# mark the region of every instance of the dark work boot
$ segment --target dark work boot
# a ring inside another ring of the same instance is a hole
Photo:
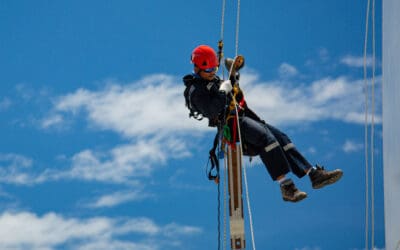
[[[295,187],[295,185],[291,179],[286,179],[280,186],[283,200],[286,201],[297,202],[307,197],[307,195],[306,193],[299,190]]]
[[[311,169],[309,175],[312,185],[313,189],[318,189],[324,187],[324,186],[332,184],[336,182],[341,178],[343,174],[342,170],[338,169],[331,171],[327,171],[322,167],[316,164],[316,168]]]

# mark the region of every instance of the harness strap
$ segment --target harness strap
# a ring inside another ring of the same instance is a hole
[[[211,167],[208,172],[208,179],[210,180],[214,180],[218,185],[219,181],[219,171],[220,173],[219,161],[216,155],[216,150],[218,146],[219,142],[219,136],[220,134],[219,129],[216,134],[214,139],[213,146],[209,152],[209,159],[211,163]],[[214,168],[216,173],[214,175],[213,172]]]

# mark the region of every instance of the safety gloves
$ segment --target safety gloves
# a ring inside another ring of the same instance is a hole
[[[230,93],[232,89],[232,85],[230,80],[226,80],[222,82],[219,88],[219,91],[224,92],[226,94]]]

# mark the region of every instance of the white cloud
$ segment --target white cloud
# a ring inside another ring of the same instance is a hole
[[[281,78],[289,78],[297,75],[298,74],[298,70],[293,66],[287,63],[282,63],[279,68],[278,70]]]
[[[31,166],[32,164],[32,159],[29,158],[18,154],[10,153],[4,154],[0,153],[0,163],[2,166],[3,169],[7,164],[9,168],[19,167],[17,166],[27,168]]]
[[[51,213],[47,214],[42,217],[38,217],[34,214],[26,212],[16,213],[11,213],[5,212],[0,217],[0,237],[2,240],[0,243],[2,249],[12,248],[21,249],[25,246],[29,249],[42,248],[46,248],[50,249],[55,246],[63,243],[71,239],[88,238],[103,236],[109,237],[109,230],[112,226],[112,222],[109,220],[101,218],[97,218],[81,222],[75,219],[65,219],[55,214]]]
[[[111,193],[113,194],[104,195],[100,197],[95,201],[90,204],[88,204],[88,207],[96,208],[107,207],[111,207],[119,205],[123,203],[124,203],[141,200],[151,195],[147,194],[142,190],[136,190],[134,191],[122,191]]]
[[[153,250],[163,249],[171,243],[169,241],[181,244],[185,237],[202,234],[201,228],[172,223],[165,225],[159,225],[150,219],[144,218],[113,219],[105,217],[97,217],[88,219],[66,218],[54,213],[48,213],[42,216],[38,216],[29,212],[4,212],[0,217],[0,249],[12,249],[17,250],[30,249],[34,250],[51,249],[58,247],[64,246],[68,249],[82,249],[86,250],[91,249],[101,250],[118,249]],[[122,236],[130,236],[128,238],[135,238],[135,241],[117,239]]]
[[[206,129],[198,123],[188,119],[188,111],[184,105],[183,90],[183,83],[175,78],[167,75],[150,75],[136,82],[126,85],[115,82],[109,82],[103,90],[97,91],[92,91],[84,89],[80,89],[73,93],[60,97],[55,105],[54,113],[59,114],[77,114],[82,111],[87,112],[87,117],[91,124],[102,129],[113,130],[124,136],[129,138],[149,135],[168,136],[171,132],[178,133],[189,133],[194,130],[204,131]],[[46,128],[49,124],[49,120],[54,121],[54,119],[49,119],[55,115],[53,113],[50,118],[45,118],[42,125]],[[57,122],[63,122],[63,119],[58,119]],[[53,121],[50,125],[56,125]]]
[[[350,67],[360,68],[364,67],[364,65],[365,63],[367,67],[371,67],[373,63],[373,59],[372,56],[367,56],[364,60],[364,57],[360,57],[349,55],[343,56],[340,60],[341,63]]]
[[[300,83],[292,83],[276,81],[270,82],[263,82],[259,80],[257,75],[253,75],[246,79],[247,75],[243,74],[242,86],[249,106],[268,122],[272,124],[294,124],[324,120],[337,120],[347,122],[360,124],[364,123],[364,95],[363,86],[364,82],[361,80],[351,80],[345,77],[340,77],[334,78],[328,77],[317,80],[308,84]],[[380,114],[376,114],[376,121],[381,122]],[[377,99],[377,103],[381,102]]]
[[[344,152],[349,153],[356,152],[362,150],[364,147],[364,145],[360,143],[356,143],[356,142],[350,140],[346,140],[342,148]]]
[[[185,142],[179,142],[173,139],[160,140],[158,137],[146,140],[140,140],[134,143],[125,145],[118,146],[107,152],[95,152],[88,149],[75,154],[72,158],[72,165],[70,169],[64,172],[57,173],[58,177],[95,181],[114,183],[129,183],[133,184],[137,183],[138,178],[147,177],[157,168],[166,163],[167,159],[175,159],[185,157],[191,155]]]
[[[171,76],[159,74],[147,76],[136,82],[125,85],[117,82],[108,82],[106,88],[96,91],[80,89],[73,93],[60,97],[55,104],[54,112],[43,121],[43,127],[49,127],[58,123],[65,123],[68,119],[64,117],[69,114],[76,115],[83,111],[87,116],[90,126],[113,131],[127,138],[136,138],[146,136],[175,137],[185,134],[203,133],[210,130],[205,122],[200,122],[188,118],[188,112],[184,104],[183,92],[184,87],[181,81]],[[272,123],[297,123],[330,119],[354,123],[364,123],[364,117],[364,80],[352,80],[343,76],[335,78],[327,77],[308,83],[272,81],[268,82],[263,82],[257,73],[247,70],[242,73],[241,85],[250,106],[264,116],[266,120]],[[296,74],[297,69],[287,63],[283,63],[280,68],[285,70],[286,74]],[[377,121],[381,120],[378,114]]]
[[[334,99],[339,100],[346,96],[348,94],[355,94],[359,91],[358,86],[351,86],[351,84],[346,78],[342,77],[335,79],[329,78],[325,78],[314,82],[311,86],[312,95],[314,100],[318,103],[324,104]],[[350,91],[352,93],[347,93]]]
[[[157,244],[143,243],[136,243],[121,241],[116,240],[112,241],[108,240],[100,239],[96,241],[87,242],[79,246],[74,246],[77,247],[73,250],[156,250],[160,249]]]
[[[0,154],[0,182],[11,182],[17,184],[24,184],[30,182],[31,177],[29,173],[33,164],[33,160],[27,157],[17,154],[10,153],[6,154]]]
[[[40,174],[34,175],[14,165],[2,169],[1,180],[11,183],[25,184],[39,183],[60,178],[136,185],[169,160],[175,158],[190,157],[190,145],[193,145],[193,135],[202,135],[212,130],[203,122],[199,122],[188,118],[183,96],[183,84],[170,75],[152,75],[127,85],[109,81],[104,88],[97,91],[82,89],[58,98],[53,111],[43,122],[43,127],[50,128],[58,124],[63,124],[77,118],[78,114],[86,115],[90,128],[100,128],[113,131],[129,139],[132,143],[116,146],[108,151],[98,151],[91,149],[82,150],[70,157],[70,167],[65,170],[49,169]],[[290,124],[298,124],[323,120],[336,120],[360,124],[364,124],[364,80],[351,80],[343,76],[335,78],[327,77],[306,84],[293,81],[279,81],[263,82],[257,73],[247,70],[242,73],[241,85],[249,106],[271,125]],[[374,117],[377,123],[381,121],[380,113]]]
[[[44,128],[48,128],[50,127],[55,126],[62,123],[63,122],[63,118],[62,115],[58,114],[54,114],[52,115],[47,117],[41,121],[41,126]]]
[[[31,185],[43,182],[45,179],[41,177],[41,174],[35,173],[34,168],[34,160],[28,157],[22,155],[11,153],[6,154],[0,154],[0,183],[7,183],[19,185]]]
[[[15,154],[0,154],[0,182],[22,185],[32,185],[62,179],[93,181],[106,183],[127,184],[132,186],[136,186],[145,178],[149,177],[155,169],[162,167],[169,159],[176,159],[191,156],[187,142],[177,138],[165,138],[154,137],[146,140],[142,139],[128,144],[118,145],[108,151],[96,151],[88,149],[79,152],[74,155],[68,160],[70,165],[66,169],[56,168],[50,168],[46,169],[41,172],[32,168],[33,160],[24,156]]]
[[[330,69],[334,63],[333,63],[331,59],[330,54],[327,48],[322,47],[315,50],[316,54],[313,58],[314,59],[308,59],[305,63],[305,65],[312,69],[316,69],[320,70],[322,68],[321,67],[326,69]]]

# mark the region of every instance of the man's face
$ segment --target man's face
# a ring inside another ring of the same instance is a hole
[[[213,80],[218,69],[218,67],[213,68],[213,70],[201,70],[197,67],[195,67],[195,72],[202,78],[209,81]]]
[[[200,75],[201,78],[205,79],[210,81],[214,79],[216,72],[217,71],[215,71],[208,73],[204,71],[200,71],[199,75]]]

